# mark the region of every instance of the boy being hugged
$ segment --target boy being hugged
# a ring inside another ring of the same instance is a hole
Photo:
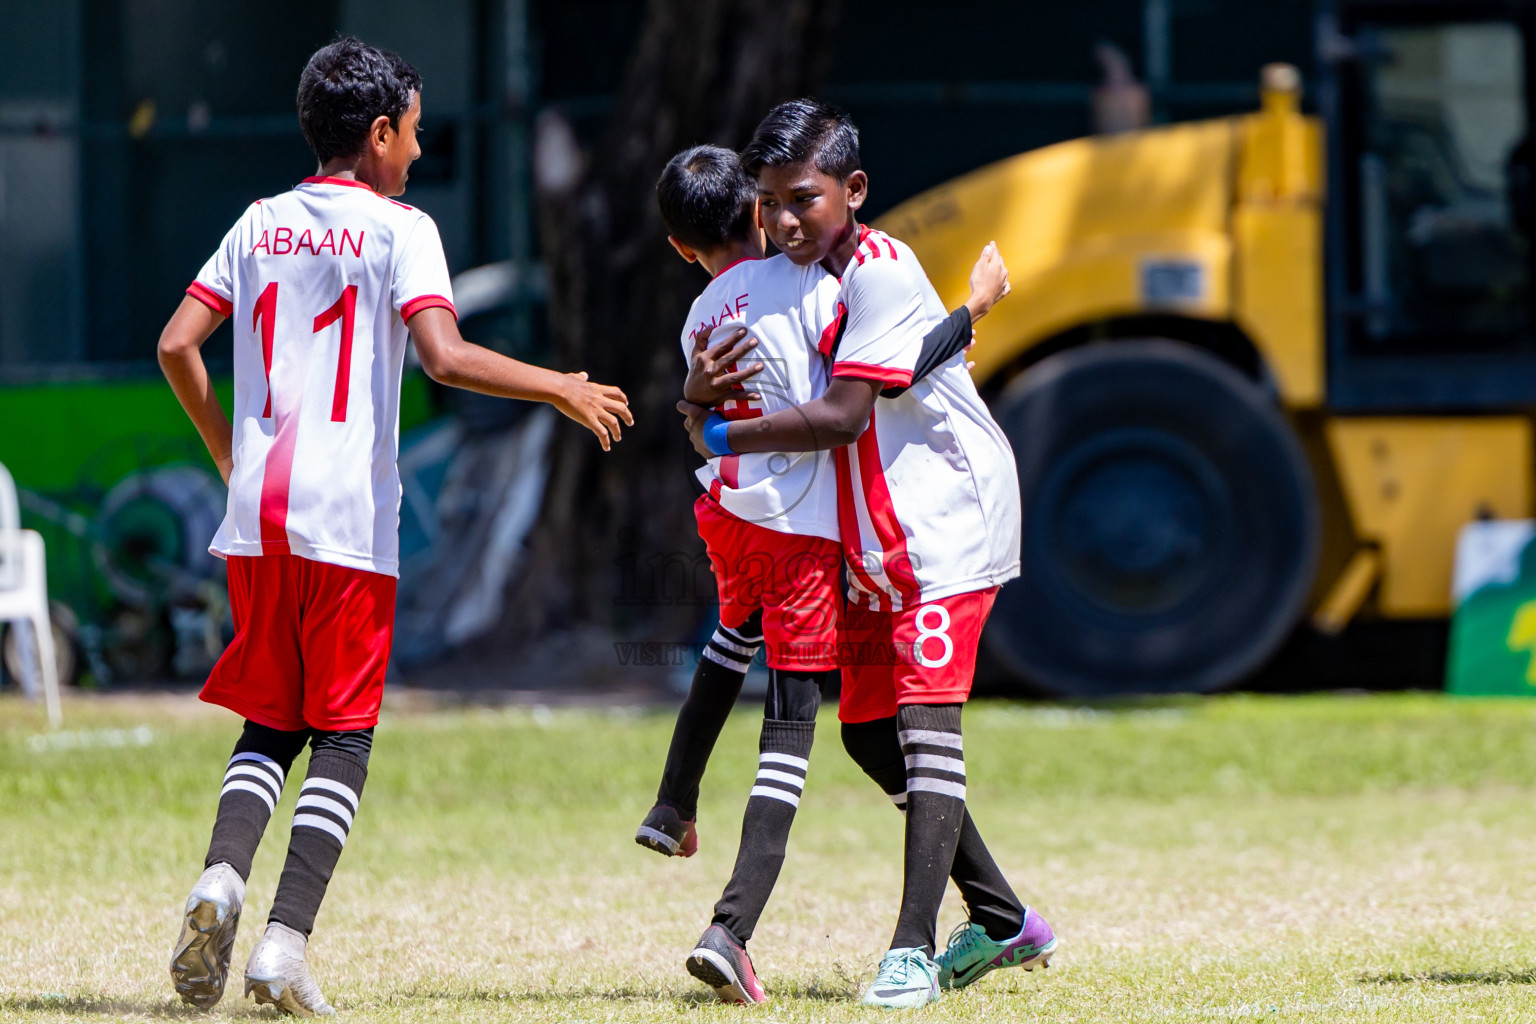
[[[420,156],[421,81],[413,67],[399,57],[345,37],[315,53],[300,78],[299,123],[320,168],[292,190],[249,206],[194,281],[158,342],[160,365],[229,487],[228,511],[210,549],[226,559],[236,636],[209,676],[201,699],[233,710],[247,720],[226,768],[205,869],[188,898],[169,970],[183,1001],[206,1010],[222,997],[252,860],[293,762],[307,744],[311,752],[269,921],[245,968],[246,994],[299,1015],[333,1013],[305,964],[306,941],[360,804],[392,639],[398,563],[398,426],[401,376],[407,341],[414,340],[424,370],[440,383],[502,397],[548,402],[595,433],[605,451],[633,421],[621,390],[518,362],[464,341],[458,332],[444,251],[431,218],[388,197],[403,194],[410,164]],[[234,418],[226,418],[200,356],[201,345],[227,317],[234,320]]]
[[[840,567],[835,501],[824,452],[764,453],[713,460],[697,474],[705,490],[694,505],[700,535],[706,546],[720,596],[720,627],[712,643],[749,660],[746,635],[756,623],[771,674],[760,743],[758,774],[747,803],[736,869],[715,910],[714,919],[687,960],[688,969],[729,1002],[758,1002],[766,998],[745,951],[783,863],[789,831],[806,777],[822,684],[835,671]],[[835,303],[836,283],[818,267],[799,267],[781,255],[765,259],[762,229],[755,222],[756,188],[731,150],[701,145],[675,156],[656,184],[657,201],[672,244],[682,258],[699,264],[712,278],[690,309],[679,341],[691,369],[684,393],[719,406],[729,419],[749,419],[811,400],[826,388],[826,364],[817,346],[825,313]],[[754,334],[756,363],[703,383],[700,335],[723,323],[747,325]],[[741,673],[707,656],[700,660],[700,704],[711,695],[722,712],[739,691]],[[648,824],[663,829],[692,809],[666,803],[669,773]],[[718,726],[688,744],[700,772]],[[756,371],[751,391],[729,389]],[[696,776],[687,795],[696,799]]]

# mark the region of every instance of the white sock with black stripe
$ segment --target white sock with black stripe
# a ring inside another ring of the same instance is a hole
[[[907,786],[903,899],[891,948],[925,948],[930,957],[934,953],[938,912],[952,868],[965,813],[965,769],[960,724],[961,704],[907,705],[899,708],[897,717],[898,735],[905,762]]]
[[[323,741],[317,738],[295,811],[288,854],[269,919],[307,935],[311,933],[316,915],[354,821],[367,773],[366,761],[351,751],[318,745]],[[343,732],[329,736],[347,736]]]

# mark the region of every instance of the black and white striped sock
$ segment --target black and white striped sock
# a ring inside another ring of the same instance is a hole
[[[749,670],[751,662],[762,646],[763,636],[760,618],[754,617],[738,627],[728,627],[723,624],[718,625],[711,639],[706,645],[702,653],[702,657],[731,670],[744,674]]]
[[[982,927],[992,939],[1002,941],[1017,935],[1023,927],[1024,906],[999,868],[975,825],[971,812],[966,809],[950,874],[964,901],[969,919]],[[856,764],[880,786],[899,811],[905,814],[907,802],[905,756],[902,751],[895,717],[863,723],[845,723],[842,727],[843,744]]]
[[[808,770],[808,757],[780,751],[762,751],[759,756],[759,768],[748,799],[760,797],[780,801],[797,810]],[[808,739],[814,730],[814,723],[782,722],[765,722],[764,733],[774,732],[784,734],[792,730],[797,734],[803,730]],[[805,748],[807,754],[810,743],[806,741]]]
[[[242,879],[248,879],[254,855],[282,792],[288,770],[309,737],[309,730],[281,731],[247,721],[226,768],[217,814],[204,867],[222,862],[230,864]]]
[[[903,899],[891,948],[924,947],[930,957],[934,954],[938,910],[952,869],[965,812],[965,770],[960,726],[961,704],[911,705],[899,707],[897,720],[907,779],[907,800]]]
[[[746,621],[736,628],[720,625],[703,651],[692,680],[689,693],[678,715],[656,801],[672,806],[685,821],[696,819],[699,787],[715,743],[740,694],[745,674],[763,642],[760,612],[756,612]]]
[[[356,738],[360,733],[316,733],[306,777],[296,807],[288,853],[269,919],[309,935],[356,815],[367,774],[366,756],[326,741],[332,737]]]
[[[280,799],[286,776],[286,768],[271,757],[257,752],[241,752],[232,756],[225,773],[221,798],[240,792],[251,793],[265,803],[269,816],[275,809],[275,803]]]
[[[784,861],[788,838],[805,782],[815,726],[813,709],[809,721],[764,720],[760,741],[759,765],[743,818],[741,842],[732,875],[715,909],[714,923],[723,925],[743,944],[750,939],[774,887]]]

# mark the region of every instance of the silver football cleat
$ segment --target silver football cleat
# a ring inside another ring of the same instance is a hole
[[[245,883],[229,864],[221,862],[206,869],[192,890],[186,903],[182,928],[172,953],[170,971],[177,992],[186,1003],[201,1009],[209,1009],[219,1001],[223,993],[246,888]]]
[[[282,1011],[301,1016],[332,1015],[336,1012],[327,1002],[310,973],[305,958],[307,937],[298,931],[276,922],[270,923],[251,955],[245,970],[245,994],[254,997],[257,1004],[273,1004]]]

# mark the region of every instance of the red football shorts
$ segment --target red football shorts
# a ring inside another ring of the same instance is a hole
[[[699,532],[705,543],[719,596],[721,625],[737,628],[756,610],[762,608],[766,660],[769,667],[799,671],[823,671],[837,668],[837,647],[842,555],[839,543],[825,538],[781,533],[737,518],[706,493],[694,503]]]
[[[981,634],[999,588],[994,588],[958,594],[900,611],[877,611],[850,603],[844,610],[842,645],[843,667],[839,719],[849,724],[895,716],[900,705],[961,703],[969,699]]]
[[[277,730],[294,731],[309,727],[330,731],[371,728],[377,723],[392,640],[397,580],[387,575],[315,561],[290,554],[227,558],[229,593],[236,635],[209,675],[200,699],[225,707],[250,720]]]

